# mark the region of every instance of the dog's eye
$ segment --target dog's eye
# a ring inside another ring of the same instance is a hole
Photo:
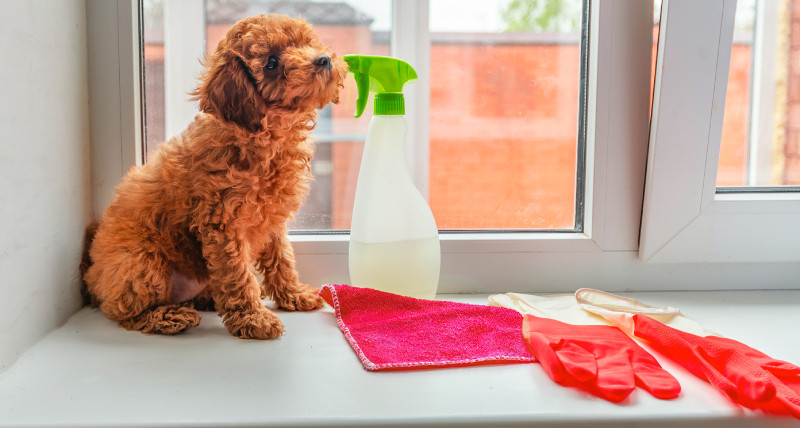
[[[265,67],[268,70],[272,70],[278,67],[279,61],[277,57],[273,55],[269,56]]]

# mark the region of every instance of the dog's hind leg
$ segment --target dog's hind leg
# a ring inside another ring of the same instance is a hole
[[[143,333],[172,335],[180,333],[187,329],[198,325],[200,321],[200,316],[197,310],[189,306],[173,303],[168,303],[157,297],[153,290],[161,287],[153,287],[149,284],[143,288],[132,284],[117,299],[107,300],[100,305],[100,309],[112,320],[116,320],[121,327],[130,330],[137,330]]]
[[[138,330],[144,333],[157,334],[176,334],[199,324],[200,318],[198,311],[190,307],[185,307],[170,301],[171,283],[170,269],[167,261],[155,251],[142,250],[136,254],[131,254],[122,248],[102,254],[89,269],[87,276],[92,294],[96,296],[100,303],[99,308],[106,316],[128,330]]]
[[[119,325],[129,330],[138,330],[144,333],[151,334],[160,334],[171,335],[181,333],[187,329],[195,326],[199,324],[200,318],[198,311],[192,308],[176,304],[151,307],[136,316],[119,322]]]

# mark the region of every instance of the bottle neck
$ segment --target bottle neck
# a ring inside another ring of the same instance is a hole
[[[404,97],[403,93],[376,93],[374,101],[374,115],[405,115],[405,110]]]
[[[403,165],[405,168],[406,158],[406,152],[407,122],[404,116],[396,115],[376,115],[371,118],[364,149],[364,157],[369,158],[372,165],[381,165],[379,169],[392,169],[396,165]]]

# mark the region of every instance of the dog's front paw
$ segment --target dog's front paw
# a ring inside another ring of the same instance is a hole
[[[284,331],[284,326],[279,317],[264,307],[263,310],[251,313],[231,313],[226,315],[224,323],[231,334],[242,339],[258,339],[263,340],[276,338],[282,335]]]
[[[280,299],[276,298],[276,304],[279,309],[290,311],[308,311],[318,309],[324,306],[324,301],[319,295],[319,289],[311,287],[303,284],[300,291],[293,293],[288,293]]]

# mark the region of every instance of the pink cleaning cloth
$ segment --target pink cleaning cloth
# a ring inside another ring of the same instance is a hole
[[[339,327],[367,370],[373,371],[398,369],[427,368],[504,363],[535,362],[535,358],[527,348],[522,336],[522,315],[518,312],[507,308],[411,298],[367,288],[327,284],[321,289],[320,295],[334,308]]]

